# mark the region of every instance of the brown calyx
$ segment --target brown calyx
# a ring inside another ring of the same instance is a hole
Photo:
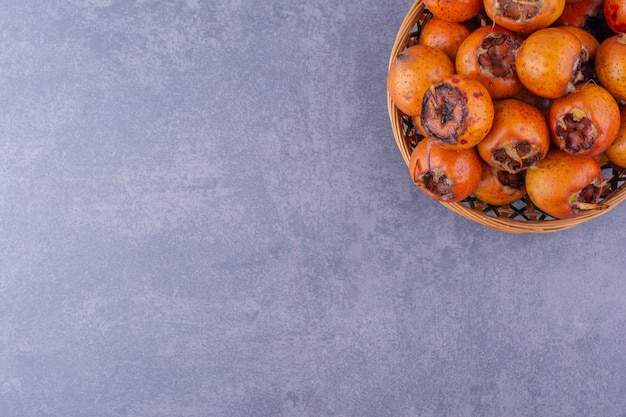
[[[424,96],[422,105],[421,116],[421,122],[426,135],[446,143],[452,144],[456,144],[459,133],[463,128],[464,122],[468,114],[467,103],[467,99],[462,91],[458,88],[446,83],[440,83],[428,89]]]
[[[542,155],[538,149],[527,141],[521,140],[523,141],[511,141],[500,147],[492,150],[492,155],[495,161],[497,161],[504,170],[512,173],[516,173],[527,168],[537,162],[538,162]]]
[[[443,172],[437,169],[433,169],[425,173],[420,176],[420,182],[425,189],[442,198],[442,200],[448,200],[454,198],[454,192],[453,181]]]
[[[523,172],[513,173],[507,171],[499,170],[497,174],[498,181],[505,187],[511,188],[516,190],[520,190],[523,188],[525,180],[525,176]]]
[[[561,149],[571,153],[583,153],[589,151],[596,144],[596,129],[591,121],[581,109],[575,109],[571,112],[566,114],[559,119],[556,126],[555,133],[562,141]]]
[[[499,0],[497,3],[501,16],[516,21],[523,21],[531,19],[538,15],[541,11],[543,4],[543,0]]]
[[[513,37],[505,34],[493,33],[484,38],[477,52],[477,56],[481,71],[485,75],[489,77],[506,77],[510,75],[514,72],[515,64],[515,59],[517,51],[520,45],[519,41]]]
[[[592,182],[573,196],[574,198],[571,203],[572,209],[576,212],[587,210],[599,210],[608,208],[608,205],[596,202],[600,197],[602,193],[602,189],[605,183],[606,182],[599,182],[599,184]]]
[[[592,183],[587,185],[586,187],[582,189],[578,195],[577,201],[585,203],[594,203],[600,197],[602,189]]]

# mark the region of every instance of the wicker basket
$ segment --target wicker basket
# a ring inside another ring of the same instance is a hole
[[[602,167],[604,177],[608,180],[600,201],[608,207],[603,210],[592,210],[572,219],[556,219],[536,208],[529,199],[525,197],[518,201],[506,206],[491,206],[476,199],[473,195],[458,203],[451,203],[441,202],[445,207],[466,218],[496,230],[512,233],[545,233],[561,231],[585,222],[606,213],[614,208],[626,198],[626,169],[607,164]],[[423,0],[416,0],[405,17],[399,30],[392,49],[389,63],[390,67],[397,56],[407,47],[415,44],[419,35],[419,30],[431,15],[424,7]],[[410,118],[401,112],[392,101],[388,92],[387,97],[390,120],[397,145],[407,165],[409,161],[412,150],[420,139]]]

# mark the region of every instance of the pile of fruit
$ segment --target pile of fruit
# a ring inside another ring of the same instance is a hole
[[[601,194],[606,183],[601,168],[605,163],[626,168],[626,0],[423,0],[430,18],[422,25],[416,43],[406,47],[390,64],[387,82],[388,93],[398,109],[411,119],[420,139],[413,148],[409,163],[410,175],[417,186],[433,199],[446,202],[459,202],[472,195],[485,203],[495,206],[510,204],[524,197],[544,212],[558,219],[573,218],[589,210],[602,209]]]

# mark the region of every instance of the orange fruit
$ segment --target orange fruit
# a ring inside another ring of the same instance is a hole
[[[557,20],[562,13],[565,7],[565,0],[484,0],[484,8],[486,13],[494,23],[515,32],[527,34],[549,26]]]
[[[424,6],[436,16],[445,20],[453,22],[461,22],[469,20],[476,16],[483,8],[483,0],[424,0]]]
[[[457,149],[469,148],[473,147],[485,137],[491,128],[494,115],[494,105],[487,89],[481,82],[462,75],[454,75],[431,86],[424,94],[420,122],[424,135],[435,139],[438,144],[443,147]]]
[[[485,203],[496,206],[510,204],[522,198],[526,194],[525,183],[525,173],[510,173],[506,171],[500,170],[485,163],[483,163],[481,178],[478,185],[473,193],[476,198]]]
[[[547,122],[540,110],[532,105],[516,99],[511,98],[498,101],[493,105],[495,112],[493,126],[485,138],[477,145],[477,149],[482,159],[489,165],[508,172],[517,173],[525,170],[545,157],[550,147],[550,135]]]
[[[439,146],[430,138],[426,138],[418,143],[411,155],[409,163],[409,172],[415,184],[430,197],[439,201],[448,202],[458,202],[470,196],[480,181],[482,166],[480,158],[474,148],[458,150],[446,149]]]
[[[560,149],[573,155],[592,157],[601,154],[611,145],[616,138],[620,122],[620,112],[618,104],[611,94],[604,88],[598,85],[590,83],[579,86],[576,91],[554,100],[549,115],[549,123],[553,143]]]
[[[388,92],[395,105],[404,113],[411,116],[419,116],[421,109],[423,93],[433,84],[440,81],[454,74],[455,70],[453,61],[440,49],[425,45],[415,45],[406,49],[393,60],[388,70],[387,83]]]
[[[419,44],[432,46],[442,50],[454,61],[456,57],[457,51],[460,45],[471,32],[470,24],[467,22],[453,22],[434,16],[423,25],[418,41]]]
[[[590,210],[602,209],[607,207],[597,202],[601,194],[603,183],[603,176],[601,168],[594,158],[584,158],[566,153],[557,149],[552,149],[544,159],[526,172],[526,188],[528,195],[534,204],[545,212],[558,219],[564,219],[576,217]]]
[[[498,99],[510,97],[520,92],[523,86],[515,70],[515,59],[518,49],[523,41],[521,37],[515,33],[496,25],[490,25],[481,27],[472,32],[460,45],[455,63],[457,73],[469,76],[482,82],[485,86],[493,99]]]
[[[621,167],[626,168],[626,107],[622,107],[620,110],[620,121],[618,133],[615,139],[611,145],[606,149],[605,154],[608,159],[613,163]]]
[[[547,98],[558,98],[574,90],[575,84],[583,80],[583,76],[580,68],[581,62],[582,45],[576,36],[569,32],[557,27],[553,27],[538,30],[527,37],[518,50],[516,61],[516,71],[521,82],[529,91],[539,96]]]
[[[603,86],[618,100],[626,100],[626,34],[620,34],[608,38],[601,43],[597,51],[595,59],[595,69],[599,82]]]

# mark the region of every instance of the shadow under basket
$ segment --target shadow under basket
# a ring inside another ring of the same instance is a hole
[[[521,234],[528,233],[547,233],[565,230],[607,213],[614,208],[626,198],[626,169],[608,163],[601,166],[606,183],[599,201],[608,208],[600,210],[592,210],[572,219],[556,219],[537,208],[527,196],[511,204],[503,206],[494,206],[484,203],[472,195],[463,201],[455,203],[439,202],[452,211],[470,220],[499,231]],[[424,7],[423,0],[416,0],[405,17],[396,37],[390,57],[389,66],[404,49],[417,43],[420,29],[423,25],[432,15]],[[401,112],[395,105],[387,92],[388,109],[393,132],[398,147],[408,167],[411,152],[421,138],[413,125],[411,118]]]

